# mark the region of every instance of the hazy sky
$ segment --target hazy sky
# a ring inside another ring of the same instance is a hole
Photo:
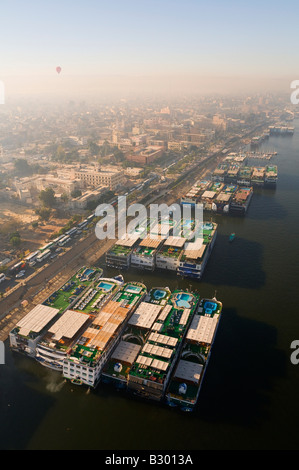
[[[193,77],[261,77],[274,80],[287,76],[294,80],[299,78],[298,42],[299,20],[299,2],[289,1],[197,0],[53,0],[49,1],[35,0],[1,0],[0,55],[0,77],[8,90],[19,89],[27,90],[29,83],[40,89],[56,87],[58,82],[55,68],[58,64],[62,67],[59,86],[70,86],[70,77],[76,76],[77,85],[90,77],[112,77],[121,84],[121,77],[154,77],[161,76],[174,78]]]

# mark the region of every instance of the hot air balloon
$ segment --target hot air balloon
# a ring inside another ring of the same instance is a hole
[[[56,66],[56,70],[58,74],[61,72],[61,68],[59,65],[57,68]]]

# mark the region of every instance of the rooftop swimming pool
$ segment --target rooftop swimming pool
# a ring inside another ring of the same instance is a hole
[[[176,296],[176,298],[175,302],[178,307],[189,308],[191,308],[190,302],[191,302],[193,296],[189,294],[185,293],[181,293]]]
[[[108,292],[112,289],[113,285],[112,283],[104,282],[106,281],[102,281],[98,284],[98,288],[101,289],[106,290],[104,291]]]
[[[217,304],[216,302],[206,301],[204,304],[203,308],[206,314],[212,314],[217,308]]]
[[[166,291],[162,290],[156,290],[153,295],[153,296],[156,300],[160,300],[164,298],[166,295]]]
[[[143,289],[139,286],[131,285],[128,285],[125,289],[126,292],[133,293],[138,293]]]
[[[95,272],[95,270],[93,269],[88,268],[86,269],[85,269],[81,276],[81,280],[86,280],[90,278]]]

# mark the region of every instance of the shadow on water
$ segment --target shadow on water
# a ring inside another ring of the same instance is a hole
[[[1,449],[153,449],[194,449],[240,447],[247,444],[243,434],[248,429],[255,429],[269,418],[268,413],[271,408],[271,393],[273,389],[273,382],[279,377],[284,377],[286,372],[286,355],[277,349],[277,329],[260,322],[237,316],[235,309],[224,309],[216,339],[196,410],[192,414],[184,413],[161,404],[153,403],[134,398],[105,384],[88,394],[85,388],[72,386],[69,382],[55,395],[47,393],[44,386],[40,387],[39,382],[49,375],[39,364],[32,363],[30,359],[21,357],[9,357],[7,374],[0,375],[1,411]],[[204,439],[208,424],[212,424],[215,439]],[[256,441],[260,446],[275,445],[264,436],[261,444],[256,434]],[[224,442],[219,434],[215,425],[224,426],[226,430]],[[54,419],[46,422],[45,417],[52,408]],[[13,371],[13,361],[18,370],[17,375]],[[236,435],[235,425],[239,426],[240,433]]]
[[[279,189],[283,190],[292,191],[297,193],[298,191],[298,174],[283,173],[279,173]]]
[[[102,448],[142,449],[147,448],[178,449],[237,448],[247,446],[244,437],[249,429],[256,429],[269,418],[271,394],[275,379],[286,376],[286,354],[277,349],[277,333],[276,329],[263,323],[237,316],[235,309],[224,309],[219,329],[196,409],[193,413],[186,413],[159,403],[154,403],[130,395],[124,390],[117,391],[112,385],[102,384],[90,395],[95,399],[100,399],[104,404],[101,411],[101,426],[106,429],[114,423],[113,442],[105,432],[101,439]],[[266,435],[260,442],[258,432],[255,436],[257,446],[268,446],[275,445],[269,435],[269,443]],[[204,440],[209,423],[213,426],[215,439]],[[222,425],[227,429],[224,440],[216,429]],[[90,438],[96,446],[95,433]],[[239,427],[239,434],[236,435],[235,425]]]
[[[0,371],[0,401],[1,415],[0,438],[0,449],[5,450],[21,450],[27,447],[28,441],[34,433],[45,416],[45,411],[53,407],[54,399],[48,395],[42,395],[33,389],[39,380],[38,377],[25,370],[22,365],[23,361],[31,365],[32,363],[30,359],[15,355],[9,351],[8,346],[6,349],[5,365],[1,366]],[[20,364],[17,375],[14,370],[14,366]]]
[[[231,244],[228,240],[228,235],[218,234],[216,242],[213,251],[213,256],[210,257],[203,276],[203,282],[215,285],[226,285],[254,289],[259,288],[265,284],[266,274],[262,268],[263,262],[263,246],[259,243],[237,236]]]
[[[273,380],[286,376],[286,363],[287,359],[285,353],[276,348],[277,340],[277,330],[269,325],[246,318],[238,317],[234,309],[224,309],[222,318],[205,378],[201,391],[196,413],[200,418],[208,421],[230,423],[250,427],[255,427],[269,417],[267,413],[270,399],[270,393],[273,389]]]
[[[273,197],[275,193],[276,189],[270,189],[266,190],[260,189],[255,189],[253,197],[250,206],[246,215],[248,219],[262,220],[275,219],[284,219],[287,217],[288,213],[285,207],[278,202],[277,198]]]

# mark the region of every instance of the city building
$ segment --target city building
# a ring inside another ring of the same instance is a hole
[[[122,186],[125,182],[125,177],[123,171],[116,170],[116,171],[107,170],[103,169],[99,170],[93,169],[86,169],[83,168],[74,170],[74,178],[84,182],[89,186],[99,186],[101,185],[107,187],[111,190],[115,190],[117,187]]]
[[[158,158],[162,156],[164,152],[164,147],[158,146],[149,146],[147,147],[142,147],[137,149],[133,152],[132,152],[126,157],[128,161],[131,161],[147,165],[153,162]]]

